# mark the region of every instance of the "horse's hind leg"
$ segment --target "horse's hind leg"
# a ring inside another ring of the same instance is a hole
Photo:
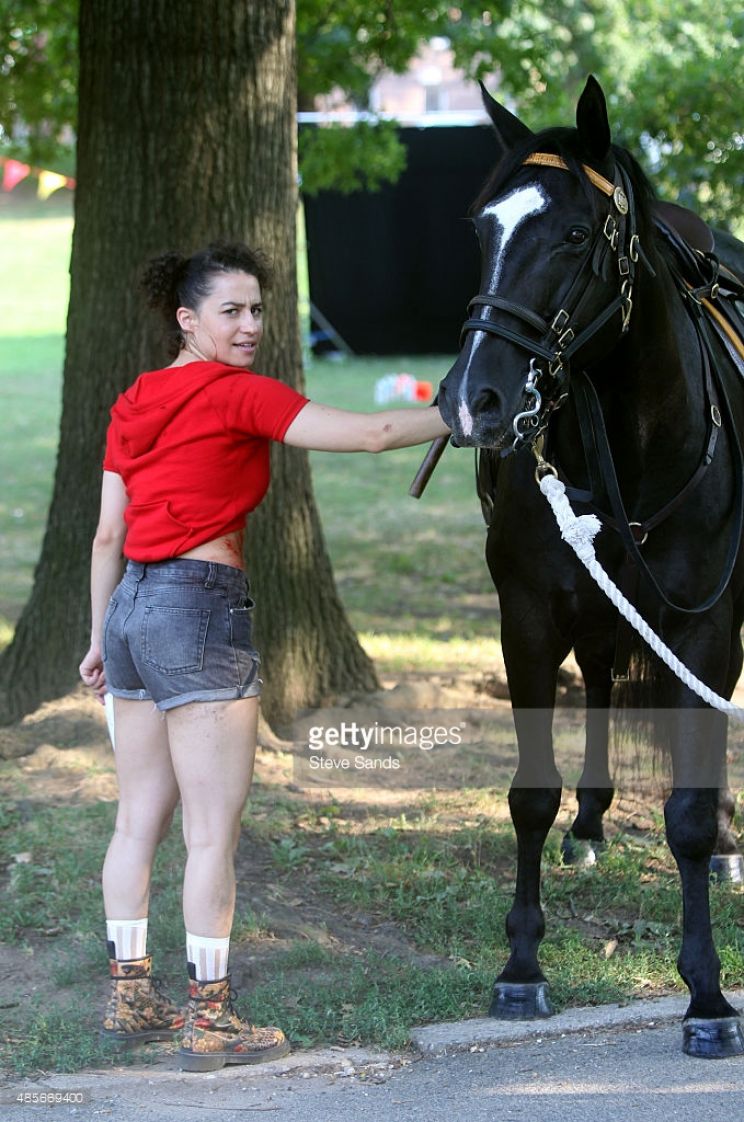
[[[683,1049],[687,1054],[705,1058],[716,1058],[744,1053],[744,1036],[736,1012],[724,997],[720,988],[720,962],[714,945],[709,907],[709,864],[717,835],[718,770],[722,769],[725,755],[725,719],[720,714],[705,710],[679,710],[673,746],[673,791],[665,806],[667,838],[680,872],[683,904],[683,934],[678,969],[690,991],[691,1001],[685,1016]],[[712,786],[701,786],[708,776]]]
[[[717,838],[713,855],[711,856],[710,869],[711,874],[717,881],[738,884],[744,883],[744,859],[739,851],[737,841],[732,829],[735,807],[735,797],[728,786],[721,786],[718,791],[717,804]]]
[[[584,679],[586,691],[586,737],[584,765],[577,787],[578,813],[562,841],[561,851],[564,864],[593,866],[604,845],[603,817],[614,797],[614,789],[609,772],[608,751],[611,686],[609,660],[612,656],[611,644],[607,651],[590,650],[582,642],[576,642],[575,653]]]
[[[738,849],[737,840],[732,830],[732,826],[735,810],[735,799],[729,787],[722,785],[718,792],[717,815],[717,838],[714,852],[710,862],[711,873],[719,882],[744,883],[744,859]],[[735,687],[742,669],[742,646],[738,629],[734,629],[733,633],[728,678],[724,693],[726,697],[730,697]]]

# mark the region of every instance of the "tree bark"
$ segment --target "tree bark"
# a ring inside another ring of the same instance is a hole
[[[0,667],[0,722],[8,723],[72,687],[89,637],[88,566],[99,503],[102,450],[110,405],[141,370],[161,366],[167,361],[156,326],[145,313],[137,286],[141,267],[150,256],[170,248],[189,250],[225,236],[264,248],[275,262],[276,282],[266,301],[267,325],[259,367],[302,390],[303,380],[297,308],[295,227],[296,203],[294,0],[178,0],[81,0],[77,182],[60,440],[53,498],[33,591]],[[264,711],[271,722],[286,720],[298,707],[319,705],[335,692],[375,687],[375,672],[349,625],[337,595],[313,497],[308,459],[302,451],[275,446],[272,451],[273,483],[265,504],[249,520],[247,564],[257,602],[257,638],[264,657]]]

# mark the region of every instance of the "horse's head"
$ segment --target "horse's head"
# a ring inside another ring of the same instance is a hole
[[[566,394],[569,365],[573,359],[585,366],[603,355],[629,326],[636,263],[640,249],[631,173],[632,159],[612,147],[605,98],[597,81],[590,77],[577,105],[577,129],[551,129],[536,135],[482,90],[501,151],[501,161],[472,211],[482,253],[481,287],[464,326],[461,352],[439,388],[439,406],[457,444],[501,449],[505,453],[535,439]]]

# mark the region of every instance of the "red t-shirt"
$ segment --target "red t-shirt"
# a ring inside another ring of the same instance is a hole
[[[127,491],[125,557],[142,562],[163,560],[180,554],[205,542],[244,527],[247,514],[261,502],[268,488],[270,476],[269,441],[282,441],[287,430],[308,399],[280,381],[215,362],[196,361],[185,365],[143,373],[112,407],[103,468],[121,475]]]

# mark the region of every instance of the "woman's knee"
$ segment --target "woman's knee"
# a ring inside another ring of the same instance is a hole
[[[146,807],[141,804],[132,806],[120,803],[117,814],[115,827],[116,833],[131,840],[151,844],[154,848],[167,836],[172,823],[175,805]]]
[[[183,836],[187,851],[210,848],[220,850],[232,858],[236,852],[240,836],[241,824],[239,814],[230,822],[223,817],[209,821],[201,820],[195,823],[184,811],[183,822]]]

